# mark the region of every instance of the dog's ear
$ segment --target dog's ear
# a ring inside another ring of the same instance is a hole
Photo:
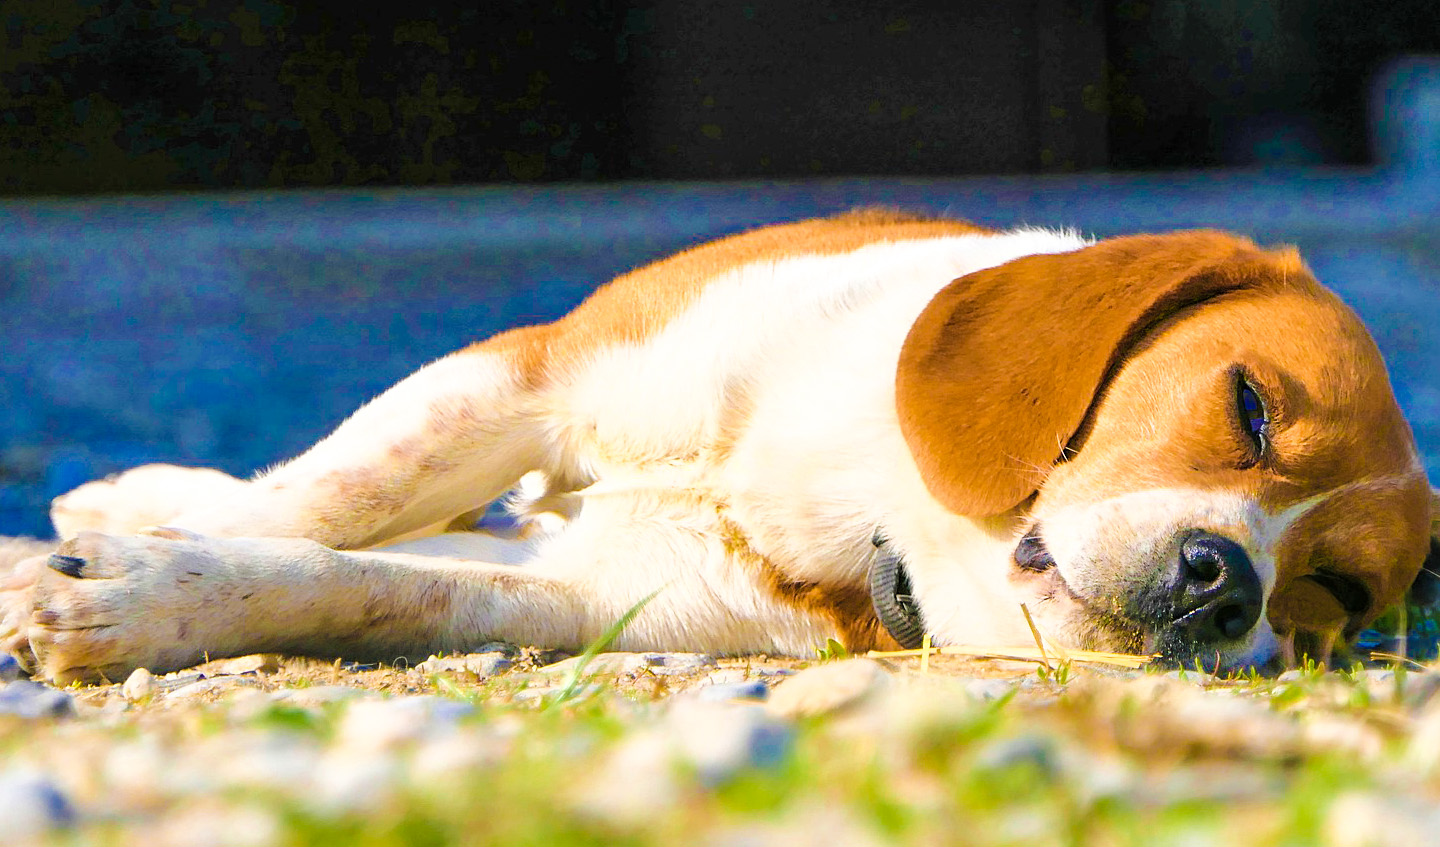
[[[1428,555],[1408,592],[1410,599],[1419,605],[1432,607],[1440,603],[1440,489],[1431,487],[1431,535]]]
[[[1109,239],[1070,253],[1032,255],[955,280],[932,299],[912,327],[901,351],[896,378],[896,401],[902,431],[929,491],[953,512],[970,515],[997,515],[1018,505],[1036,491],[1086,417],[1097,392],[1131,346],[1159,321],[1180,310],[1229,291],[1272,284],[1304,270],[1295,251],[1266,252],[1244,239],[1210,230]]]

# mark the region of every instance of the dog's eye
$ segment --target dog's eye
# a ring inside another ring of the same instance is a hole
[[[1347,615],[1354,617],[1368,611],[1372,603],[1370,592],[1360,581],[1354,578],[1328,570],[1318,570],[1307,577],[1333,595]]]
[[[1237,381],[1236,405],[1242,428],[1254,445],[1258,453],[1265,450],[1268,437],[1269,425],[1268,413],[1259,394],[1246,378],[1242,374]]]

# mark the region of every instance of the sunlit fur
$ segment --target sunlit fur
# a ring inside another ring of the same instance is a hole
[[[864,212],[723,239],[620,278],[558,323],[512,331],[426,366],[366,406],[308,453],[218,497],[213,480],[170,470],[160,491],[154,469],[87,486],[55,503],[66,517],[63,572],[31,564],[0,598],[0,646],[33,658],[40,674],[61,680],[178,667],[208,655],[271,650],[389,660],[502,640],[578,649],[647,595],[656,595],[619,638],[617,648],[807,655],[831,636],[858,650],[889,643],[870,610],[865,578],[878,528],[904,556],[927,625],[937,642],[1000,645],[1030,641],[1021,602],[1057,643],[1144,650],[1146,634],[1110,607],[1175,549],[1177,530],[1213,528],[1246,547],[1272,596],[1270,619],[1206,659],[1232,666],[1269,657],[1282,635],[1336,618],[1302,581],[1317,555],[1343,562],[1381,601],[1395,598],[1415,573],[1428,540],[1429,496],[1378,356],[1355,318],[1312,281],[1292,253],[1266,254],[1243,240],[1212,233],[1090,244],[1074,234],[1037,230],[1002,232],[884,212]],[[1243,469],[1223,369],[1239,361],[1275,388],[1275,461]],[[1048,574],[1020,574],[1011,558],[1019,537],[1038,522],[1058,565]],[[523,482],[511,498],[521,529],[505,533],[470,532],[484,505]]]

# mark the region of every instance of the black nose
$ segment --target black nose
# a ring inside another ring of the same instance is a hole
[[[1178,635],[1198,643],[1213,643],[1236,639],[1250,631],[1261,615],[1263,604],[1263,589],[1245,549],[1231,539],[1206,531],[1197,531],[1182,544],[1178,564],[1169,583],[1170,595],[1170,620]]]

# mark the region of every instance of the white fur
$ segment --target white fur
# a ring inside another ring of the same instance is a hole
[[[939,643],[1017,643],[1031,637],[1018,605],[1029,598],[1006,580],[1022,513],[975,520],[946,511],[926,490],[902,437],[895,410],[894,375],[901,345],[916,317],[939,289],[957,277],[1029,254],[1071,252],[1086,243],[1074,234],[1022,231],[877,243],[842,255],[802,256],[747,264],[711,281],[685,311],[643,343],[604,345],[539,390],[524,385],[503,355],[483,347],[450,356],[423,368],[369,404],[306,454],[247,485],[235,497],[177,516],[174,524],[207,535],[116,540],[87,535],[71,551],[112,575],[105,581],[45,574],[29,601],[77,619],[101,609],[125,629],[122,639],[88,638],[69,628],[37,627],[27,633],[45,673],[58,678],[149,661],[182,662],[208,652],[280,648],[312,652],[332,649],[386,658],[417,649],[457,649],[497,637],[575,649],[652,593],[654,597],[620,638],[620,647],[804,654],[834,632],[834,622],[775,593],[772,582],[846,586],[864,578],[877,528],[903,553]],[[1268,591],[1274,580],[1273,545],[1297,512],[1268,516],[1242,497],[1153,490],[1044,516],[1048,541],[1067,583],[1085,591],[1090,568],[1103,557],[1140,558],[1177,526],[1239,528]],[[445,528],[503,493],[528,473],[528,490],[515,500],[519,518],[532,524],[514,537],[441,534]],[[1253,659],[1273,649],[1273,636],[1262,622],[1241,651]],[[193,609],[182,646],[172,628],[148,625]],[[386,497],[346,499],[358,480]],[[429,472],[416,472],[415,447],[437,462]],[[218,578],[184,580],[196,568]],[[390,547],[340,553],[332,547]]]

